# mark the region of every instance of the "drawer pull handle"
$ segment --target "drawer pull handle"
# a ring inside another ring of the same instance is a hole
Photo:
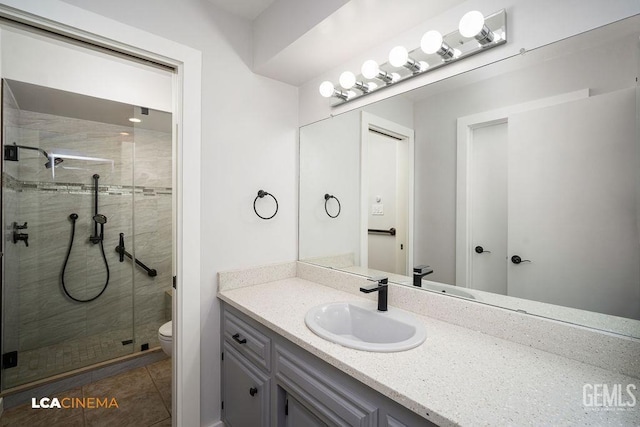
[[[237,343],[242,344],[246,344],[247,340],[243,338],[244,339],[240,339],[240,335],[241,334],[237,333],[233,335],[232,336],[232,337]]]
[[[258,393],[258,389],[255,387],[251,387],[249,390],[249,392],[251,396],[254,396]]]

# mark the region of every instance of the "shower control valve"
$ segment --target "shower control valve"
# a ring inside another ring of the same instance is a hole
[[[22,225],[18,225],[18,223],[17,222],[13,222],[13,228],[14,230],[18,230],[27,229],[28,227],[27,222],[26,222]]]
[[[16,244],[20,241],[24,241],[24,242],[27,248],[29,246],[28,241],[28,237],[30,236],[26,233],[21,233],[14,231],[13,234],[13,243]]]

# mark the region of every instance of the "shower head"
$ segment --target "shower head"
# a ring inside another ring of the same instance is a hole
[[[63,162],[63,159],[61,158],[55,158],[54,162],[54,166],[56,166]],[[45,163],[45,167],[48,168],[48,169],[52,167],[51,160],[49,160],[49,161]]]
[[[46,169],[47,168],[51,168],[53,166],[52,165],[49,154],[43,149],[36,147],[27,146],[19,145],[14,142],[13,145],[14,146],[21,149],[25,149],[32,150],[40,152],[43,156],[47,158],[48,160],[45,164]],[[54,166],[56,166],[62,163],[63,159],[59,158],[55,158],[54,162]],[[16,157],[15,161],[16,159],[17,161],[17,155]]]

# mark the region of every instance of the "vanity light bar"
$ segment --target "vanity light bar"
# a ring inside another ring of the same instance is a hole
[[[506,43],[506,13],[505,9],[485,17],[480,11],[471,11],[465,14],[461,19],[457,30],[443,36],[438,31],[432,30],[425,33],[421,40],[419,48],[409,51],[403,46],[395,46],[389,54],[389,62],[379,65],[373,60],[365,61],[358,76],[348,71],[341,74],[340,83],[345,91],[336,89],[332,82],[326,81],[320,85],[320,93],[323,97],[330,98],[334,97],[341,100],[333,106],[345,103],[414,77],[436,69],[475,54]]]

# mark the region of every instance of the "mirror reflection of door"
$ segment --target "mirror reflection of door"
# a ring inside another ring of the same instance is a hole
[[[635,136],[635,90],[631,89],[527,111],[509,116],[507,123],[473,129],[472,172],[473,177],[471,235],[473,250],[472,258],[471,287],[497,293],[632,318],[640,309],[639,296],[640,270],[636,262],[640,255],[640,244],[637,235],[636,183],[638,179],[638,142]],[[491,253],[474,251],[478,244]],[[520,263],[512,262],[514,254],[523,259]]]
[[[474,247],[472,258],[471,288],[506,295],[508,294],[507,266],[505,261],[507,257],[507,209],[508,197],[507,193],[508,171],[508,124],[505,122],[473,129],[471,156],[471,222],[471,241]]]
[[[407,264],[409,179],[408,165],[409,149],[406,139],[393,135],[382,130],[370,128],[366,139],[367,149],[368,191],[367,195],[368,209],[367,221],[368,233],[368,268],[405,275],[407,271]],[[391,232],[392,228],[396,233]]]

